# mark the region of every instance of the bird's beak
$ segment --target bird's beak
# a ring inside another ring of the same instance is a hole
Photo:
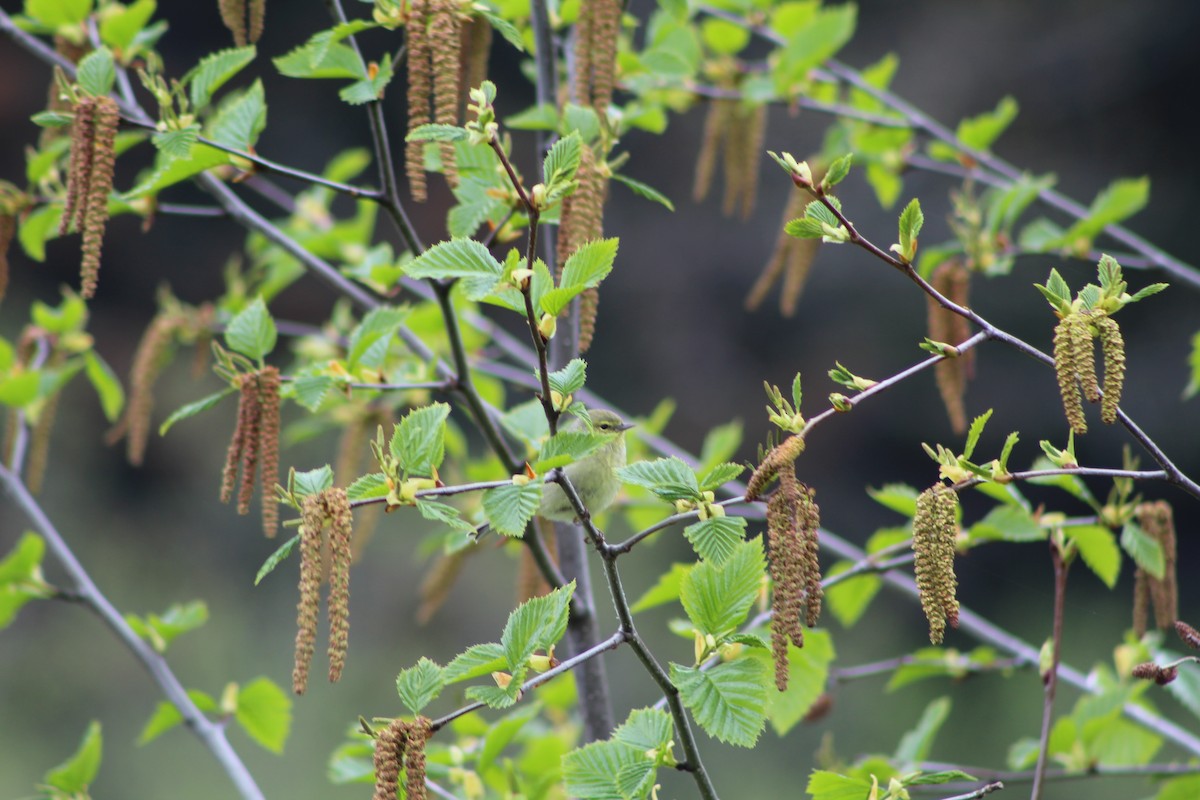
[[[633,423],[623,423],[616,429],[620,432],[623,432],[637,426]]]

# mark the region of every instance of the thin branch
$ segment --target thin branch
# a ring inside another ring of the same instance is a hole
[[[1083,770],[1070,770],[1062,768],[1046,769],[1043,774],[1044,780],[1058,782],[1102,778],[1162,778],[1186,776],[1200,774],[1200,764],[1162,763],[1141,764],[1143,765],[1113,766],[1099,764],[1093,765]],[[959,770],[976,776],[981,780],[1015,783],[1028,783],[1034,780],[1034,770],[1010,771],[998,771],[938,762],[923,762],[917,766],[926,771]],[[953,782],[942,785],[946,787],[962,788],[963,784]]]
[[[61,535],[18,477],[6,468],[0,465],[0,478],[6,490],[44,539],[50,551],[72,580],[77,599],[98,615],[101,619],[150,674],[166,698],[179,712],[187,728],[200,739],[236,787],[238,794],[246,800],[263,800],[264,796],[246,766],[226,739],[224,727],[208,719],[195,705],[163,657],[157,653],[133,631],[123,616],[100,591]]]
[[[1037,762],[1035,768],[1030,800],[1040,800],[1049,753],[1049,739],[1053,721],[1053,706],[1056,693],[1061,655],[1065,606],[1065,596],[1068,565],[1056,541],[1052,538],[1050,542],[1050,551],[1054,574],[1053,628],[1051,662],[1048,673],[1043,675],[1044,687],[1044,700],[1041,732]]]
[[[833,668],[830,672],[831,681],[842,682],[891,673],[905,666],[927,666],[956,671],[954,677],[960,672],[965,675],[999,671],[1006,671],[1027,665],[1016,659],[1000,659],[988,664],[972,663],[963,656],[956,656],[958,663],[949,663],[947,659],[903,655],[898,657],[847,667]]]
[[[1006,788],[1002,782],[997,781],[985,785],[973,791],[967,793],[945,798],[942,800],[975,800],[983,797],[991,793]]]

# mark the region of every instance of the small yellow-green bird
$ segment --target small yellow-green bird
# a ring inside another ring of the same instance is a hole
[[[562,468],[585,507],[593,514],[603,510],[612,504],[622,484],[615,471],[626,465],[626,449],[624,432],[634,426],[626,422],[616,413],[609,410],[592,410],[590,414],[592,432],[615,434],[612,439],[589,455]],[[575,510],[560,485],[556,483],[548,483],[544,487],[537,515],[556,522],[573,522],[577,517]],[[587,431],[587,423],[576,417],[565,430]],[[486,523],[476,530],[477,541],[489,531],[490,525]]]

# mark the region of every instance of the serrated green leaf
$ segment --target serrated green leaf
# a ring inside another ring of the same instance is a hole
[[[464,519],[458,509],[445,503],[418,497],[416,501],[416,507],[424,519],[444,524],[457,531],[471,533],[475,532],[475,525]]]
[[[116,77],[114,60],[111,53],[107,48],[101,47],[84,56],[78,63],[76,78],[78,84],[87,94],[98,97],[107,95],[112,89]]]
[[[830,165],[826,172],[825,176],[822,180],[822,188],[827,192],[842,181],[849,174],[853,159],[853,153],[846,153],[848,154],[834,160]]]
[[[260,677],[240,689],[237,698],[236,720],[249,737],[269,751],[278,754],[282,753],[290,731],[292,718],[291,712],[292,700],[281,688],[268,678]]]
[[[750,42],[750,33],[745,26],[724,19],[713,17],[706,17],[701,22],[700,29],[701,37],[705,45],[717,55],[733,55],[741,51]]]
[[[631,800],[644,798],[653,784],[654,764],[644,753],[624,743],[612,741],[597,741],[571,751],[562,757],[562,774],[568,796],[581,800]]]
[[[208,621],[209,615],[207,605],[201,600],[195,600],[185,604],[173,604],[162,615],[150,614],[143,618],[132,615],[126,615],[126,621],[160,653],[165,652],[169,644],[178,636],[201,627]]]
[[[564,396],[574,394],[584,387],[586,379],[586,362],[579,358],[574,358],[563,368],[550,373],[548,377],[550,388]]]
[[[1130,521],[1123,526],[1120,541],[1121,546],[1130,556],[1139,567],[1158,580],[1162,580],[1165,573],[1165,560],[1162,546],[1158,541],[1146,534],[1144,530],[1134,522]]]
[[[493,672],[506,669],[507,665],[504,649],[499,643],[486,643],[472,646],[452,660],[442,671],[442,679],[447,684],[468,680],[491,674]]]
[[[1107,226],[1119,223],[1141,210],[1148,203],[1150,186],[1148,177],[1116,180],[1096,195],[1089,208],[1088,215],[1071,226],[1061,237],[1060,244],[1073,247],[1079,241],[1089,242]]]
[[[715,465],[701,476],[698,480],[700,491],[714,491],[729,482],[736,479],[746,468],[742,465],[725,462]]]
[[[389,339],[394,336],[408,314],[406,309],[383,306],[368,312],[360,323],[351,333],[348,345],[347,368],[353,370],[368,351],[378,342],[383,339]],[[379,366],[377,363],[368,366]]]
[[[93,9],[93,0],[25,0],[24,7],[25,14],[50,28],[55,28],[72,25],[77,26],[84,22]]]
[[[434,471],[441,464],[445,450],[445,423],[450,411],[450,405],[439,402],[422,408],[412,410],[396,425],[390,444],[390,453],[400,461],[401,468],[410,476],[432,477]]]
[[[680,699],[692,713],[696,721],[705,732],[723,742],[743,747],[753,747],[765,724],[768,673],[763,662],[750,658],[741,658],[734,661],[722,663],[707,671],[670,664],[670,677],[680,692]]]
[[[905,778],[903,782],[905,786],[938,785],[951,782],[966,781],[978,781],[976,777],[959,770],[944,770],[946,771],[926,772],[913,777]]]
[[[379,65],[372,76],[369,72],[367,76],[339,90],[339,98],[350,105],[359,105],[383,99],[386,88],[394,77],[393,61],[389,58],[385,58]]]
[[[722,516],[709,518],[687,526],[684,531],[684,535],[700,558],[717,566],[724,565],[736,551],[739,544],[744,540],[745,534],[746,520],[741,517]]]
[[[277,339],[276,326],[261,295],[230,320],[224,335],[227,347],[253,360],[260,360],[274,349]]]
[[[983,519],[971,526],[968,532],[971,539],[985,539],[1015,542],[1026,542],[1044,540],[1048,534],[1026,510],[1016,505],[1004,505],[992,509]]]
[[[923,226],[924,218],[918,198],[913,198],[900,215],[898,227],[899,231],[899,255],[902,260],[909,262],[916,256],[918,236]]]
[[[483,5],[473,8],[473,11],[488,20],[489,24],[512,46],[521,52],[525,52],[525,46],[520,33],[512,23],[497,14],[487,7]]]
[[[512,706],[517,702],[520,682],[514,677],[512,682],[506,690],[495,685],[480,685],[468,687],[465,693],[466,697],[471,700],[481,702],[493,709],[504,709]]]
[[[208,137],[216,142],[239,150],[248,152],[252,150],[266,124],[266,114],[267,110],[264,91],[261,80],[256,80],[248,89],[231,96],[223,102],[207,128]]]
[[[657,496],[670,502],[680,499],[701,499],[698,481],[693,471],[680,459],[672,457],[645,461],[638,461],[617,470],[617,474],[622,481],[647,488]]]
[[[572,430],[564,430],[547,440],[539,451],[536,461],[532,465],[535,472],[542,475],[550,470],[578,461],[613,440],[613,435],[606,433],[595,433]]]
[[[672,743],[674,735],[674,725],[670,714],[665,711],[648,708],[632,710],[626,721],[613,732],[612,739],[630,746],[643,753],[652,750],[665,753]]]
[[[504,274],[504,268],[481,242],[469,239],[454,239],[435,245],[402,267],[409,277],[442,280],[452,278],[469,279],[467,296],[473,300],[480,300],[494,291]]]
[[[101,406],[106,418],[110,422],[115,422],[124,406],[124,392],[120,382],[108,364],[92,349],[84,353],[85,373],[100,400]]]
[[[300,540],[300,534],[297,534],[286,541],[269,556],[257,572],[254,582],[256,586],[269,574],[285,559],[290,555],[293,549]]]
[[[299,498],[317,494],[333,486],[333,469],[327,464],[321,467],[306,471],[298,471],[294,473],[294,494]]]
[[[344,43],[323,41],[317,42],[311,41],[294,49],[285,55],[272,60],[277,70],[284,76],[302,78],[347,78],[359,80],[366,77],[364,66],[361,59],[354,50]]]
[[[994,410],[990,408],[988,411],[974,419],[969,429],[963,452],[963,459],[970,459],[982,433]]]
[[[916,512],[916,500],[919,494],[915,488],[904,484],[886,484],[878,489],[868,488],[867,493],[871,498],[885,507],[911,518]]]
[[[857,6],[851,2],[843,5],[821,8],[806,16],[803,23],[794,28],[775,63],[772,73],[777,89],[786,93],[794,84],[807,80],[809,71],[833,56],[849,41],[855,30],[857,18]]]
[[[290,396],[301,406],[312,412],[317,412],[328,395],[329,390],[338,382],[326,375],[299,375],[290,384]]]
[[[617,173],[612,175],[612,179],[626,186],[636,194],[644,198],[660,204],[673,212],[675,208],[671,200],[665,195],[649,185],[622,174]]]
[[[104,44],[122,54],[123,59],[127,64],[130,56],[126,51],[130,50],[138,34],[143,30],[156,8],[156,0],[138,0],[126,6],[114,5],[107,7],[99,19],[99,32],[101,40]]]
[[[504,120],[506,128],[518,130],[541,130],[552,131],[557,130],[559,121],[557,108],[554,104],[545,103],[532,106],[516,114],[506,116]]]
[[[423,124],[410,131],[405,138],[405,141],[414,142],[423,142],[427,141],[438,142],[454,142],[464,140],[469,136],[466,129],[460,126],[444,124]]]
[[[407,709],[415,715],[420,713],[430,702],[436,698],[445,684],[442,675],[442,668],[430,659],[423,657],[412,667],[401,671],[396,678],[396,685],[398,696]]]
[[[1110,589],[1114,588],[1120,572],[1121,556],[1114,534],[1107,528],[1097,525],[1069,527],[1065,529],[1068,538],[1075,543],[1084,562],[1105,584]]]
[[[523,484],[510,484],[488,490],[484,493],[482,501],[484,511],[494,531],[508,537],[523,537],[527,525],[538,510],[543,492],[543,484],[537,481],[533,481]]]
[[[171,414],[162,424],[159,428],[159,435],[163,437],[175,423],[192,417],[215,406],[224,398],[236,392],[233,388],[228,387],[224,389],[181,407]]]
[[[355,480],[347,489],[348,499],[352,501],[385,497],[389,492],[386,476],[382,473],[370,473]]]
[[[181,129],[164,131],[156,133],[151,137],[152,144],[167,158],[174,159],[185,159],[190,156],[192,147],[196,144],[200,131],[198,124]]]
[[[894,758],[897,763],[911,765],[927,760],[934,738],[948,717],[951,709],[951,702],[949,697],[941,697],[931,702],[926,708],[916,726],[902,737],[896,751]]]
[[[61,204],[52,206],[44,206],[33,211],[26,217],[20,221],[18,240],[25,254],[32,260],[40,263],[45,261],[45,242],[56,237],[62,210]]]
[[[758,595],[765,566],[761,538],[737,542],[723,563],[704,561],[695,565],[680,585],[680,600],[692,623],[700,632],[718,637],[731,633],[741,625]]]
[[[193,109],[198,110],[207,106],[214,94],[227,82],[252,61],[256,55],[256,49],[252,44],[244,47],[220,50],[204,57],[183,77],[182,82],[188,86],[190,102]]]
[[[151,175],[118,198],[126,202],[154,194],[212,168],[229,164],[229,155],[208,145],[197,144],[192,146],[190,155],[186,158],[174,159],[161,154]]]
[[[74,114],[69,112],[46,110],[48,111],[38,112],[30,117],[31,121],[40,127],[49,128],[53,128],[64,127],[71,124],[74,119]]]
[[[589,288],[597,286],[610,272],[617,252],[619,241],[616,237],[589,241],[579,246],[567,260],[563,268],[560,286],[567,288]]]
[[[509,668],[514,674],[525,666],[528,658],[539,650],[547,653],[565,633],[568,619],[571,598],[576,587],[574,581],[543,596],[533,598],[521,604],[510,614],[501,637],[501,644]]]
[[[828,771],[814,770],[810,776],[805,790],[811,796],[812,800],[863,800],[870,792],[872,788],[871,782],[864,779],[847,776]]]
[[[92,721],[89,725],[77,750],[67,761],[47,772],[43,779],[45,784],[59,790],[68,795],[82,794],[86,795],[88,787],[94,781],[102,761],[103,740],[100,722]]]
[[[773,689],[767,689],[767,717],[775,733],[782,737],[803,719],[826,691],[830,667],[836,657],[832,637],[826,630],[815,629],[804,631],[804,648],[788,646],[788,688],[783,694]],[[768,664],[771,658],[764,652],[756,656],[764,663],[764,671],[770,671]]]
[[[578,133],[572,133],[559,139],[543,159],[543,171],[544,181],[548,191],[553,191],[555,184],[561,185],[573,180],[580,163],[581,156],[582,140]]]

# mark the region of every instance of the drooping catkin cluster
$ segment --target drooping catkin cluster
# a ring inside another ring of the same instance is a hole
[[[746,297],[745,308],[749,311],[757,310],[775,284],[781,282],[780,311],[786,318],[794,315],[810,269],[821,243],[820,238],[802,239],[788,235],[785,230],[786,223],[802,216],[810,198],[804,191],[796,190],[791,193],[779,226],[779,232],[770,258]]]
[[[185,306],[168,295],[161,308],[145,331],[136,349],[129,379],[129,397],[121,419],[105,437],[110,445],[125,437],[127,444],[127,458],[131,465],[140,466],[143,462],[148,439],[154,400],[153,389],[161,373],[170,362],[173,347],[177,341],[201,341],[210,334],[214,311],[210,303],[196,308]],[[201,357],[208,349],[198,345]]]
[[[1165,501],[1139,503],[1135,511],[1137,523],[1148,536],[1159,543],[1163,554],[1164,568],[1163,578],[1159,579],[1139,567],[1135,574],[1134,618],[1133,623],[1136,635],[1141,636],[1147,631],[1150,606],[1153,606],[1156,628],[1165,629],[1176,624],[1178,615],[1177,552],[1176,535],[1171,506]]]
[[[220,499],[227,504],[232,498],[235,485],[238,489],[238,514],[248,514],[254,490],[256,473],[261,463],[262,515],[264,535],[274,537],[278,526],[278,511],[274,488],[278,480],[279,415],[280,403],[280,377],[278,368],[267,366],[258,371],[244,374],[239,377],[239,399],[237,423],[229,446],[223,471]]]
[[[805,444],[802,435],[791,435],[786,439],[766,454],[747,482],[746,501],[752,501],[758,498],[767,487],[772,479],[785,468],[792,465],[795,460],[804,450]]]
[[[721,210],[727,217],[739,213],[744,220],[753,212],[757,192],[758,174],[767,122],[767,105],[753,104],[731,99],[720,98],[711,101],[702,134],[701,148],[697,161],[692,197],[698,202],[706,198],[710,191],[718,154],[722,163],[725,188]]]
[[[219,11],[223,24],[232,32],[236,46],[242,47],[249,43],[257,42],[262,33],[265,19],[265,0],[218,0]]]
[[[768,501],[767,518],[767,540],[769,552],[769,565],[773,586],[773,609],[771,621],[772,645],[777,689],[782,692],[788,688],[788,642],[803,648],[804,639],[801,624],[801,613],[808,627],[814,627],[819,616],[823,594],[818,557],[819,509],[813,499],[813,490],[796,480],[793,464],[789,461],[777,470],[779,485]]]
[[[964,396],[967,382],[972,376],[974,361],[974,350],[969,350],[957,357],[943,359],[934,366],[936,383],[954,432],[958,434],[966,433],[967,423]],[[926,296],[928,337],[932,340],[957,346],[970,337],[970,325],[967,319],[939,305],[932,296]],[[961,260],[948,260],[935,268],[930,277],[930,284],[940,294],[960,306],[967,307],[969,302],[970,271]]]
[[[959,497],[955,491],[938,483],[918,496],[914,518],[912,547],[915,555],[915,572],[922,608],[929,622],[930,640],[934,645],[942,643],[947,621],[953,628],[958,626],[959,605],[956,596],[957,582],[954,570],[955,546],[958,529],[956,518]]]
[[[403,766],[406,773],[405,789],[407,800],[426,800],[426,745],[432,733],[431,720],[418,716],[413,722],[396,719],[377,734],[374,753],[375,785],[373,800],[395,800],[399,786],[400,771]]]
[[[107,96],[99,97],[84,96],[75,105],[72,127],[67,189],[59,230],[60,235],[65,235],[72,226],[82,234],[81,295],[86,299],[93,297],[97,285],[102,241],[108,218],[107,200],[112,188],[115,159],[114,144],[119,121],[119,111],[115,100]]]
[[[293,690],[302,695],[306,689],[310,664],[314,651],[320,608],[320,587],[324,565],[322,556],[323,530],[329,524],[328,545],[330,556],[328,611],[329,621],[329,681],[338,681],[344,666],[348,643],[349,619],[349,575],[351,562],[352,512],[345,489],[331,488],[304,497],[302,504],[300,543],[300,573],[297,610],[297,629],[293,675]]]
[[[622,7],[621,0],[591,0],[581,4],[575,31],[574,57],[575,61],[574,88],[576,101],[581,105],[591,106],[603,120],[612,99],[615,80],[616,57]]]
[[[575,176],[577,185],[573,193],[562,200],[557,243],[557,258],[559,275],[568,258],[583,244],[602,237],[604,206],[607,197],[608,181],[607,167],[598,163],[598,158],[590,146],[583,146],[581,150],[581,160]],[[594,337],[598,308],[598,291],[596,286],[583,291],[580,299],[579,350],[582,354],[587,351]]]
[[[1076,434],[1086,433],[1087,427],[1081,399],[1085,397],[1091,402],[1101,401],[1101,420],[1107,424],[1115,423],[1125,374],[1125,346],[1118,324],[1109,316],[1099,311],[1075,311],[1064,316],[1056,326],[1054,338],[1054,358],[1058,382],[1067,418]],[[1103,399],[1101,393],[1101,386],[1096,371],[1093,338],[1099,338],[1104,358]]]
[[[406,28],[408,79],[408,131],[431,122],[450,125],[457,124],[460,102],[462,72],[461,55],[461,21],[458,0],[413,0]],[[413,199],[422,203],[428,196],[424,167],[424,142],[409,142],[406,147],[406,170]],[[453,185],[457,180],[453,143],[443,143],[440,150],[444,174]]]
[[[91,49],[90,43],[84,41],[77,43],[60,34],[54,34],[54,51],[72,64],[77,64]],[[46,110],[53,112],[71,112],[71,99],[63,92],[57,74],[50,81],[47,92]],[[44,152],[46,147],[54,141],[69,134],[69,129],[59,126],[41,127],[38,138],[37,149]]]

